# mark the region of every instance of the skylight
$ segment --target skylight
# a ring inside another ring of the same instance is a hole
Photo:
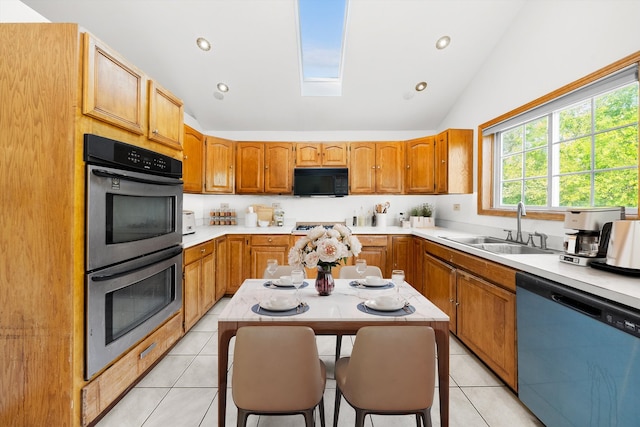
[[[301,88],[302,96],[341,96],[342,64],[346,23],[348,0],[298,0],[298,23],[301,70]]]

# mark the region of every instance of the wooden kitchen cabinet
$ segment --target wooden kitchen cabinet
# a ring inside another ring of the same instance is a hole
[[[229,274],[229,262],[227,239],[226,235],[215,239],[216,264],[215,279],[215,301],[220,300],[225,295],[226,291]]]
[[[94,36],[88,33],[82,34],[84,52],[83,71],[83,94],[82,113],[127,130],[136,134],[142,135],[146,132],[147,118],[146,106],[147,86],[147,79],[143,72],[128,62],[116,52]]]
[[[134,382],[154,365],[162,355],[166,353],[182,336],[183,318],[182,314],[178,313],[137,345],[124,356],[107,369],[95,380],[90,383],[81,390],[82,406],[81,425],[86,426],[96,419],[103,411],[107,410],[114,401],[123,393],[127,391]]]
[[[201,133],[184,124],[183,149],[183,178],[184,186],[183,188],[185,193],[201,193],[203,188],[203,165],[204,137]]]
[[[405,163],[404,148],[404,142],[354,142],[349,145],[350,156],[349,169],[350,194],[402,194],[404,186]]]
[[[436,138],[435,157],[435,193],[461,194],[466,193],[472,193],[473,189],[473,130],[467,129],[449,129],[438,134]]]
[[[384,277],[391,277],[391,270],[388,265],[388,235],[357,235],[358,238],[362,245],[362,250],[356,259],[366,259],[367,265],[378,266],[381,270]]]
[[[291,235],[270,235],[252,235],[250,241],[250,269],[251,273],[250,277],[255,278],[259,278],[263,277],[265,268],[267,268],[267,259],[277,259],[279,265],[288,265],[288,255],[290,247]]]
[[[232,194],[234,190],[235,174],[234,168],[235,162],[235,144],[233,141],[206,135],[205,142],[204,193]]]
[[[234,294],[242,284],[244,280],[250,277],[249,254],[249,244],[250,236],[242,235],[227,235],[228,267],[228,272],[226,290],[226,294]]]
[[[430,241],[424,241],[425,296],[450,316],[450,330],[515,391],[517,391],[516,314],[515,275],[516,271],[508,267],[443,246]]]
[[[417,290],[424,295],[424,278],[425,274],[423,268],[423,239],[418,237],[412,237],[411,244],[411,248],[409,261],[410,265],[406,273],[407,281]]]
[[[517,385],[516,322],[515,324],[516,295],[474,275],[463,271],[457,271],[457,336],[511,387],[516,391]]]
[[[426,297],[450,317],[449,327],[451,332],[456,333],[457,322],[456,321],[456,309],[457,305],[456,296],[456,268],[426,253],[423,253],[423,268],[425,276],[423,288],[423,292]]]
[[[436,136],[428,136],[411,140],[406,142],[406,167],[405,186],[407,194],[430,194],[435,193],[435,157]]]
[[[236,194],[259,194],[263,193],[274,194],[291,194],[293,190],[293,177],[294,155],[293,144],[284,142],[238,142],[236,148]]]
[[[316,143],[310,142],[308,143],[296,143],[295,147],[296,157],[295,167],[348,167],[348,152],[346,143]]]
[[[412,236],[401,236],[390,236],[391,246],[391,263],[390,270],[399,269],[405,271],[405,281],[413,285],[413,283],[409,280],[412,275],[412,258],[411,256],[413,247],[412,244]]]
[[[216,261],[215,242],[212,240],[205,243],[189,248],[184,251],[184,272],[183,279],[184,290],[183,294],[184,328],[185,332],[189,330],[214,304],[216,300]]]
[[[182,150],[183,138],[183,128],[184,106],[182,101],[166,89],[150,78],[148,81],[148,138],[153,141],[166,145],[177,150]]]
[[[85,129],[90,133],[99,133],[104,136],[172,155],[182,150],[183,136],[183,121],[184,111],[183,102],[170,92],[151,79],[107,45],[89,33],[82,33],[83,54],[82,59],[82,114],[97,119],[105,124],[112,125],[131,133],[141,138],[134,138],[97,123]],[[158,147],[165,146],[164,150]]]

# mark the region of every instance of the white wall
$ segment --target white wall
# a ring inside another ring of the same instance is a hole
[[[12,22],[16,23],[21,22],[51,22],[20,1],[18,0],[0,0],[0,22]]]
[[[640,50],[640,0],[534,0],[526,3],[509,30],[504,36],[441,124],[439,129],[454,128],[474,128],[476,136],[478,126]],[[477,194],[465,196],[442,196],[438,198],[440,219],[455,222],[460,226],[464,223],[494,227],[498,229],[515,228],[515,219],[477,215]],[[565,234],[562,222],[523,220],[523,230],[528,231],[539,231],[558,236]],[[463,205],[459,213],[449,208],[454,202]],[[478,177],[476,163],[474,176]],[[477,152],[473,157],[477,163]]]

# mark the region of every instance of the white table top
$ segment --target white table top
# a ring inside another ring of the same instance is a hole
[[[335,279],[335,288],[330,296],[319,296],[314,286],[315,279],[304,279],[310,285],[298,291],[298,297],[309,305],[309,311],[291,316],[273,316],[254,313],[250,308],[260,302],[268,299],[273,295],[282,295],[287,294],[294,298],[294,289],[273,289],[263,286],[265,279],[248,279],[241,286],[219,316],[219,321],[223,322],[227,321],[231,322],[254,321],[274,322],[283,321],[289,322],[296,321],[307,322],[320,321],[325,322],[330,321],[345,322],[365,320],[369,322],[379,321],[383,322],[396,321],[400,322],[427,321],[450,321],[448,316],[406,282],[400,286],[399,295],[411,304],[416,309],[414,313],[397,317],[385,316],[362,312],[357,308],[357,304],[381,295],[396,295],[396,288],[385,289],[367,288],[356,288],[349,285],[350,279]]]

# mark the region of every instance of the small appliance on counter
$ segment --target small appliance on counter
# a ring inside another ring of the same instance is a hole
[[[592,267],[610,272],[634,276],[640,276],[640,221],[636,220],[620,220],[611,222],[611,230],[605,262],[595,262],[591,264]]]
[[[610,208],[590,208],[570,210],[566,212],[564,224],[565,228],[577,230],[577,232],[567,233],[564,242],[564,249],[565,253],[560,255],[560,261],[576,265],[587,266],[593,261],[601,261],[605,259],[607,251],[612,221],[620,220],[625,218],[625,214],[624,207],[612,207]]]
[[[195,215],[193,211],[183,210],[182,215],[182,235],[195,234],[196,228]]]

